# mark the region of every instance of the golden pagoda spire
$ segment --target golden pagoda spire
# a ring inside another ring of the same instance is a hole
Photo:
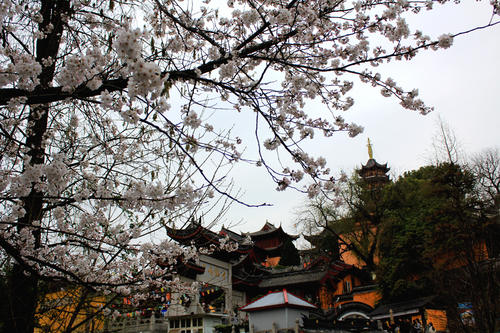
[[[369,137],[368,139],[368,145],[367,143],[368,150],[368,154],[370,159],[373,159],[373,152],[371,143]]]

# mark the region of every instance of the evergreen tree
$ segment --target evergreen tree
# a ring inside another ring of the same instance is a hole
[[[488,206],[477,194],[476,188],[477,180],[471,172],[456,164],[445,163],[435,166],[427,166],[405,174],[387,189],[385,200],[386,210],[380,242],[380,264],[377,271],[377,281],[382,292],[384,303],[405,300],[426,295],[438,295],[446,307],[450,326],[463,331],[469,331],[462,324],[458,316],[458,302],[471,302],[474,310],[476,329],[482,332],[494,332],[494,311],[498,307],[499,289],[498,270],[490,263],[486,247],[486,242],[491,225],[497,222],[486,215]]]

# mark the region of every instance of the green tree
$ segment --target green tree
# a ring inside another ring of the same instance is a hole
[[[378,281],[385,301],[395,301],[421,294],[427,292],[432,292],[423,277],[422,273],[432,270],[432,261],[425,254],[427,247],[426,241],[432,238],[432,227],[435,221],[432,216],[440,209],[444,198],[436,194],[438,184],[432,182],[433,174],[437,169],[433,167],[425,167],[415,171],[409,172],[405,174],[387,188],[384,203],[387,209],[379,248],[381,257],[380,264],[377,271]]]
[[[465,168],[453,163],[445,163],[435,166],[427,166],[405,174],[386,189],[385,204],[386,208],[380,245],[380,264],[377,271],[377,281],[382,292],[384,302],[398,301],[428,294],[437,295],[445,302],[451,328],[468,332],[471,328],[462,325],[457,312],[458,303],[467,301],[472,303],[476,322],[476,329],[482,332],[494,332],[495,318],[495,310],[498,306],[499,290],[497,269],[489,262],[485,244],[491,226],[496,220],[488,217],[488,203],[481,199],[477,191],[477,177]]]
[[[289,238],[288,240],[284,241],[283,246],[281,252],[281,257],[279,263],[279,265],[284,266],[295,266],[300,264],[300,257],[297,249]]]

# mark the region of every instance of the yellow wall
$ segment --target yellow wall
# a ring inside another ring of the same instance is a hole
[[[37,309],[37,318],[38,326],[35,330],[35,333],[50,332],[62,332],[66,330],[82,298],[85,297],[83,304],[77,312],[76,318],[71,326],[75,327],[80,323],[100,310],[105,303],[105,298],[101,296],[86,297],[82,294],[80,289],[69,289],[61,291],[46,294]],[[103,320],[101,315],[97,315],[92,319],[72,331],[77,332],[96,332],[103,329]]]
[[[349,264],[359,268],[366,266],[366,263],[362,260],[358,258],[354,251],[348,250],[346,244],[341,244],[340,247],[341,259],[347,264]],[[359,230],[361,228],[359,223],[352,233],[347,233],[339,236],[347,243],[351,243],[351,239],[359,239],[365,237],[370,237],[370,242],[371,242],[370,246],[375,241],[377,241],[374,236],[377,234],[377,227],[373,226],[369,227],[371,235],[362,236],[363,231]],[[373,258],[375,264],[379,263],[378,251]],[[364,232],[368,233],[367,231]]]
[[[263,266],[268,267],[274,267],[278,265],[280,261],[281,257],[279,256],[277,257],[271,257],[266,258],[266,259],[262,264]]]
[[[352,294],[353,299],[348,301],[339,302],[335,304],[335,307],[342,304],[346,304],[352,302],[358,302],[366,304],[374,308],[377,302],[381,299],[381,295],[378,291],[374,290],[370,290],[366,291],[357,292]],[[336,296],[344,294],[343,290],[344,282],[348,280],[351,284],[351,289],[361,284],[360,280],[356,277],[352,275],[346,275],[342,280],[337,283],[336,290],[334,293]]]
[[[361,292],[354,295],[353,300],[355,302],[360,302],[369,305],[373,308],[375,308],[376,303],[381,299],[381,295],[379,292],[375,291],[369,291],[365,292]]]
[[[458,268],[467,265],[467,259],[471,259],[473,258],[465,258],[462,254],[458,253],[453,253],[445,253],[438,257],[435,257],[434,262],[434,267],[441,269],[449,270]],[[478,262],[486,260],[489,258],[487,247],[485,242],[481,242],[473,247],[474,258],[473,259]]]
[[[438,331],[445,331],[447,326],[447,321],[446,312],[443,310],[438,310],[426,309],[425,312],[426,310],[427,323],[433,322],[432,323],[433,325],[437,332]]]

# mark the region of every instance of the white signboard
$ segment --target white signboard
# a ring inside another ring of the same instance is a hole
[[[201,256],[199,260],[199,265],[205,268],[205,272],[201,275],[198,276],[198,281],[207,283],[225,288],[230,287],[231,279],[230,273],[231,269],[231,265],[222,261],[212,258],[205,256]]]

